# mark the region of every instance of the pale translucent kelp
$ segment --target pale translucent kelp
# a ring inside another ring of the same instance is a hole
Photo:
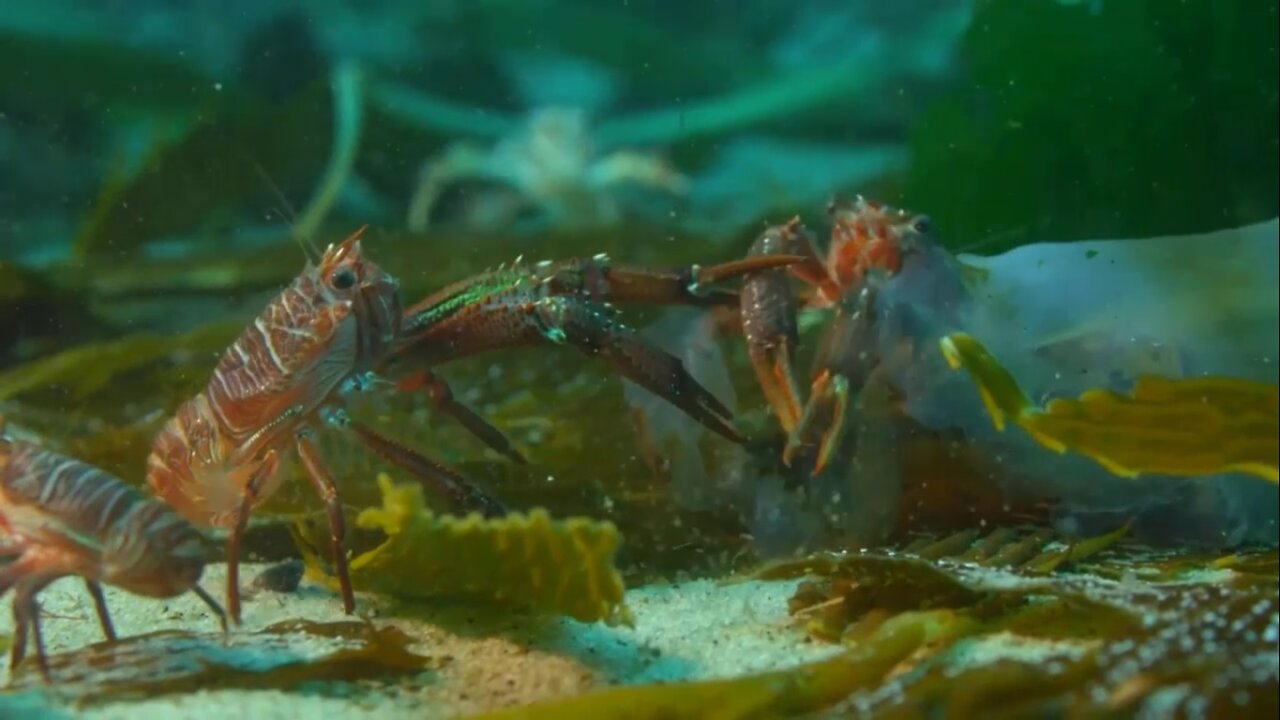
[[[998,433],[968,379],[950,372],[937,344],[944,335],[961,330],[979,338],[1018,381],[1033,404],[1098,389],[1126,392],[1139,375],[1154,374],[1172,378],[1215,375],[1276,384],[1280,312],[1277,308],[1277,221],[1240,228],[1178,237],[1029,245],[995,257],[951,256],[935,247],[914,256],[881,293],[882,353],[910,340],[914,357],[897,371],[897,382],[904,392],[907,412],[930,428],[955,428],[988,449],[1007,468],[1006,493],[1029,493],[1061,499],[1077,519],[1143,509],[1136,531],[1144,537],[1190,542],[1231,543],[1277,540],[1276,487],[1236,474],[1222,474],[1207,481],[1155,477],[1137,482],[1123,480],[1081,456],[1052,454],[1025,435]]]
[[[1160,369],[1188,375],[1213,374],[1266,382],[1276,380],[1280,349],[1280,298],[1280,225],[1275,221],[1201,234],[1131,240],[1105,240],[1027,245],[990,259],[961,254],[961,264],[980,270],[965,326],[976,338],[999,337],[1001,342],[990,347],[999,354],[1009,350],[1029,368],[1038,366],[1047,374],[1050,370],[1039,357],[1058,365],[1054,372],[1076,368],[1076,372],[1052,381],[1056,389],[1080,391],[1096,385],[1098,371],[1114,369],[1126,373]],[[1079,367],[1084,360],[1106,359],[1108,368]],[[1021,379],[1023,367],[1009,366]]]

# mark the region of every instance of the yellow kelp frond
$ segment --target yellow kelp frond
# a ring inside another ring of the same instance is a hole
[[[624,586],[613,559],[621,540],[614,524],[585,518],[551,519],[543,509],[489,520],[475,513],[463,518],[433,515],[426,507],[418,484],[395,485],[384,473],[378,479],[384,506],[362,510],[356,521],[361,529],[380,530],[388,536],[384,543],[350,561],[350,575],[355,588],[407,599],[440,598],[460,599],[567,616],[584,622],[631,623],[630,613],[623,603]],[[314,552],[303,548],[310,576],[335,587],[337,582],[326,574]]]
[[[969,335],[962,333],[954,333],[941,339],[939,344],[944,357],[952,369],[964,368],[974,380],[983,403],[988,411],[997,430],[1004,431],[1006,415],[1020,424],[1019,417],[1034,409],[1010,373],[995,360],[985,348]]]
[[[1032,406],[1010,375],[978,341],[964,333],[954,333],[940,340],[940,349],[952,368],[964,368],[974,381],[997,429],[1003,430],[1006,415],[1046,448],[1059,452],[1072,451],[1088,456],[1118,476],[1131,477],[1146,473],[1193,476],[1235,471],[1249,473],[1276,483],[1280,473],[1280,388],[1274,385],[1221,377],[1171,379],[1147,375],[1138,379],[1129,397],[1101,389],[1087,391],[1077,399],[1054,399],[1043,410]]]

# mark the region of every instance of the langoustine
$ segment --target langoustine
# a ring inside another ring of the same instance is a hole
[[[14,634],[9,667],[14,670],[25,656],[29,638],[34,643],[37,662],[45,682],[50,679],[41,630],[37,594],[55,580],[68,576],[82,576],[92,598],[104,634],[109,641],[117,639],[101,587],[106,584],[149,598],[170,598],[191,591],[201,598],[220,620],[224,633],[227,628],[224,610],[198,584],[206,563],[205,543],[199,532],[162,502],[148,498],[110,474],[77,460],[33,444],[5,437],[0,426],[0,555],[16,558],[0,571],[0,596],[13,589]]]

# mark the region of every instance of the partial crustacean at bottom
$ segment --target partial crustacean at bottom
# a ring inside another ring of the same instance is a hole
[[[206,563],[206,548],[201,534],[161,501],[147,498],[109,473],[42,447],[6,437],[0,420],[0,556],[14,559],[0,570],[0,597],[13,590],[14,635],[10,657],[11,672],[23,660],[30,636],[43,679],[48,683],[50,676],[43,643],[37,594],[57,579],[71,575],[84,578],[105,637],[114,642],[116,636],[101,586],[111,585],[144,597],[169,598],[190,591],[200,597],[220,620],[224,634],[227,630],[225,612],[198,584]]]

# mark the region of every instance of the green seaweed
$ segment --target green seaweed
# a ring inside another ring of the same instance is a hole
[[[462,32],[481,46],[523,49],[550,47],[618,69],[628,69],[634,66],[636,57],[645,57],[647,72],[631,74],[630,82],[667,98],[672,94],[713,92],[764,72],[764,64],[750,46],[727,35],[721,36],[702,31],[695,40],[678,24],[659,27],[652,19],[634,11],[587,1],[532,2],[505,0],[485,0],[466,5],[466,11],[460,14]],[[535,38],[526,31],[534,23],[546,30]]]
[[[384,532],[386,539],[381,545],[350,560],[349,567],[353,586],[403,599],[448,598],[571,617],[580,621],[631,624],[631,616],[623,602],[624,583],[613,563],[621,539],[614,525],[578,517],[553,521],[544,509],[487,520],[476,513],[463,518],[434,515],[426,509],[420,484],[394,485],[387,475],[380,475],[377,483],[383,495],[383,507],[364,509],[357,518],[357,527]],[[336,587],[336,580],[328,575],[304,530],[299,542],[308,566],[307,575]]]
[[[1221,2],[1217,0],[1098,2],[1094,13],[1083,3],[989,0],[978,3],[962,49],[967,79],[914,122],[913,158],[904,189],[905,204],[926,209],[956,246],[975,246],[991,254],[1029,242],[1107,237],[1155,237],[1241,225],[1276,216],[1280,169],[1275,151],[1278,136],[1276,2]]]
[[[231,92],[219,92],[212,80],[173,54],[160,54],[134,49],[117,42],[106,42],[85,37],[67,38],[34,35],[10,29],[0,29],[0,89],[7,103],[17,103],[31,110],[47,111],[74,103],[115,109],[122,104],[153,109],[188,109],[202,106],[211,109],[222,103],[234,103],[237,99]]]
[[[0,373],[0,401],[11,399],[31,391],[47,392],[55,387],[72,401],[78,402],[102,390],[126,372],[141,371],[149,366],[178,354],[220,352],[235,336],[234,330],[228,325],[209,325],[182,336],[170,337],[150,333],[128,336],[115,340],[81,346]],[[129,389],[135,392],[139,390],[136,386]]]
[[[278,104],[250,100],[202,120],[176,141],[155,142],[136,174],[118,170],[108,177],[73,246],[79,259],[109,253],[117,257],[132,255],[148,241],[191,232],[205,225],[212,214],[233,208],[254,193],[270,187],[262,177],[263,171],[274,183],[311,182],[323,172],[334,126],[329,81],[326,77]]]
[[[0,315],[0,368],[25,358],[36,357],[55,351],[68,333],[98,334],[100,324],[92,315],[79,294],[58,287],[46,277],[0,258],[0,306],[5,309]]]

